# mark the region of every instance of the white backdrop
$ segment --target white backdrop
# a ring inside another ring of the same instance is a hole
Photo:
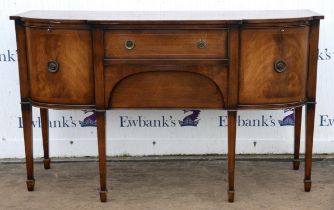
[[[24,157],[24,152],[20,104],[17,59],[14,26],[14,22],[9,20],[8,16],[29,10],[142,10],[243,10],[310,9],[325,15],[325,20],[321,22],[321,27],[319,49],[317,100],[318,104],[316,112],[314,148],[314,153],[334,153],[334,85],[333,81],[334,41],[330,38],[334,37],[333,25],[334,17],[334,0],[258,0],[246,1],[236,0],[232,1],[222,0],[133,0],[112,1],[90,0],[59,0],[55,1],[35,0],[1,0],[0,5],[0,105],[0,158]],[[107,112],[107,155],[141,155],[226,153],[227,147],[226,111],[212,110],[200,110],[198,126],[180,126],[179,121],[192,112],[185,113],[181,110],[119,110]],[[292,111],[239,111],[238,121],[237,153],[293,153],[293,126],[289,125],[281,126],[280,121],[292,114]],[[50,111],[50,156],[97,156],[96,127],[82,127],[80,122],[93,113],[78,111]],[[39,119],[39,110],[34,108],[34,153],[37,157],[42,155],[42,146]],[[301,151],[304,151],[304,128],[303,126]],[[288,121],[284,120],[283,125]]]

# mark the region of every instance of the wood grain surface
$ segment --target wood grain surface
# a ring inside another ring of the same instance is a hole
[[[104,35],[105,43],[105,57],[108,58],[182,58],[227,58],[227,34],[226,30],[131,30],[107,30]],[[126,41],[132,41],[134,45],[133,49],[128,49],[124,46]],[[203,41],[206,45],[202,48],[198,48],[197,43]]]
[[[304,27],[290,28],[282,28],[250,29],[245,29],[241,31],[241,44],[240,49],[241,53],[240,60],[239,91],[239,104],[263,104],[278,103],[301,102],[305,101],[306,97],[306,86],[307,70],[309,29],[308,25]],[[274,70],[274,63],[279,60],[284,60],[287,66],[285,71],[280,73]]]
[[[105,76],[105,87],[106,107],[111,108],[181,108],[193,108],[197,107],[206,108],[224,108],[227,100],[227,68],[223,61],[175,61],[172,63],[168,60],[156,60],[154,61],[146,61],[116,62],[106,67]]]
[[[92,54],[92,45],[91,32],[87,30],[78,30],[56,29],[49,30],[45,29],[26,28],[27,44],[27,54],[29,63],[30,95],[31,99],[38,102],[74,104],[94,104],[94,90]],[[54,73],[48,72],[48,63],[51,59],[59,63],[59,70]]]

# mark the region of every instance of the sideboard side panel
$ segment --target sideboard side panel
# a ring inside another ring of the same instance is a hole
[[[309,51],[308,68],[307,89],[307,100],[310,102],[316,102],[316,94],[317,74],[317,70],[318,54],[318,50],[319,32],[320,20],[315,20],[311,22],[310,30],[309,43]]]
[[[228,88],[227,107],[229,109],[236,109],[236,108],[238,101],[238,86],[239,64],[239,27],[232,27],[229,29],[228,38],[228,56],[229,60],[228,81]]]
[[[103,29],[97,26],[93,26],[93,56],[94,70],[95,92],[95,101],[96,109],[99,110],[105,110],[105,96],[104,77],[104,67],[103,63],[104,57],[104,34]]]
[[[15,23],[16,35],[17,47],[18,59],[19,73],[20,87],[21,101],[28,101],[30,92],[29,85],[28,67],[27,63],[26,44],[26,35],[25,28],[23,24],[20,20],[16,20]]]

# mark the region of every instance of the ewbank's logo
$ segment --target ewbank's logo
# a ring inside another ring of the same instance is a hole
[[[200,119],[198,119],[199,113],[200,115],[200,110],[184,110],[184,113],[191,112],[192,112],[192,113],[186,116],[182,121],[180,120],[179,119],[179,123],[181,127],[188,126],[192,126],[197,127],[197,125]]]
[[[5,51],[0,51],[0,62],[16,62],[17,58],[17,52],[13,52],[13,50],[9,50],[9,49]]]
[[[96,127],[96,114],[95,112],[91,112],[93,113],[89,115],[90,116],[85,117],[83,121],[79,121],[79,123],[81,126],[82,127]],[[85,114],[90,113],[85,111],[86,112],[84,112]]]
[[[319,60],[331,60],[333,56],[334,53],[326,48],[323,50],[319,50],[318,59]]]
[[[281,127],[282,126],[293,126],[295,122],[294,115],[294,109],[292,108],[288,109],[286,109],[285,108],[284,113],[291,112],[291,111],[293,112],[289,114],[282,119],[284,120],[278,120],[278,121]]]

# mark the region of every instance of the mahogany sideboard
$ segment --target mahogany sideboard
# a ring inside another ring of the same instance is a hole
[[[316,93],[319,23],[323,16],[308,10],[292,10],[290,11],[245,11],[147,12],[31,11],[10,17],[15,23],[18,54],[20,87],[27,174],[27,189],[33,191],[35,182],[33,169],[32,126],[32,106],[40,107],[44,153],[44,169],[50,169],[48,118],[48,109],[70,109],[93,110],[97,116],[97,133],[100,179],[100,198],[103,203],[107,200],[106,162],[106,110],[111,109],[143,108],[158,109],[219,109],[228,111],[228,202],[234,202],[234,182],[237,109],[275,109],[294,108],[295,112],[293,169],[299,169],[300,134],[302,115],[302,106],[306,104],[306,140],[304,190],[311,191],[311,170]]]

